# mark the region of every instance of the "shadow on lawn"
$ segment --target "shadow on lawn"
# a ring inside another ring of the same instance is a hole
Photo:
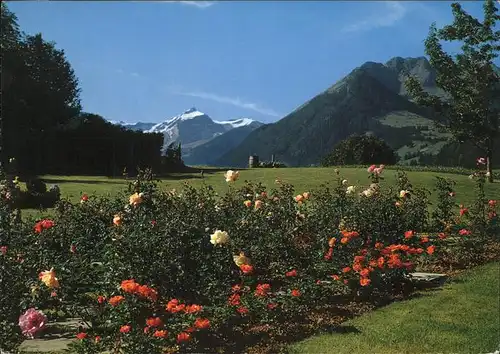
[[[122,178],[111,178],[107,180],[79,179],[69,179],[47,178],[43,178],[42,181],[46,183],[57,184],[73,183],[90,184],[125,184],[129,182],[133,182],[133,177],[126,180]],[[164,175],[156,177],[162,182],[172,180],[195,179],[203,179],[200,173],[175,173],[177,174]],[[204,174],[208,175],[216,173],[218,171],[205,171]]]
[[[122,184],[126,182],[124,179],[106,180],[80,180],[76,179],[74,180],[58,179],[54,179],[50,178],[48,179],[45,178],[41,180],[46,183],[60,184],[71,183],[93,184]]]
[[[360,334],[361,332],[359,329],[354,326],[350,325],[342,325],[338,326],[329,326],[322,329],[323,333],[336,334],[334,333],[343,334],[347,334],[351,333]]]

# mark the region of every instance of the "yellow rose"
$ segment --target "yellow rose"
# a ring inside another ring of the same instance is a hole
[[[356,188],[355,186],[349,186],[348,188],[347,186],[346,194],[351,194],[355,192]]]
[[[44,271],[39,274],[39,278],[47,287],[52,288],[57,288],[59,287],[59,283],[54,270],[52,268],[48,271]]]
[[[229,236],[227,232],[226,231],[216,230],[211,236],[210,242],[214,245],[221,244],[225,244],[229,242]]]
[[[224,175],[226,182],[235,182],[239,177],[239,171],[228,170]]]
[[[140,205],[138,204],[142,203],[142,192],[141,194],[135,193],[129,197],[129,204],[135,206]]]
[[[245,202],[244,200],[244,204],[246,207],[250,207],[252,204],[252,202],[250,200],[246,200]]]
[[[245,256],[246,255],[242,252],[241,251],[239,255],[234,255],[233,258],[234,261],[237,266],[239,267],[242,265],[251,265],[251,262],[249,258]]]
[[[407,190],[401,190],[400,193],[400,198],[404,198],[411,193]]]

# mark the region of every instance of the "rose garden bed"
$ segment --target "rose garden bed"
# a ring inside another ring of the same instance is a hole
[[[484,173],[477,172],[477,198],[473,205],[460,207],[460,215],[454,215],[455,197],[451,182],[441,179],[437,181],[438,205],[430,216],[428,212],[428,193],[411,185],[403,172],[399,174],[397,185],[382,189],[378,185],[385,168],[372,166],[368,171],[373,184],[365,190],[358,190],[340,177],[332,184],[310,192],[294,192],[293,187],[277,180],[277,189],[269,191],[263,185],[249,183],[239,190],[230,185],[240,176],[231,170],[227,172],[228,192],[219,196],[208,186],[197,189],[187,186],[180,192],[159,191],[150,176],[141,175],[129,188],[128,202],[124,207],[124,194],[112,198],[83,196],[80,203],[59,202],[52,220],[14,220],[8,203],[2,203],[0,244],[1,294],[2,331],[0,338],[4,350],[14,350],[26,336],[43,338],[45,323],[57,321],[57,315],[46,319],[49,310],[58,310],[84,321],[85,326],[74,331],[70,351],[78,353],[115,352],[140,353],[240,351],[277,351],[288,339],[311,334],[319,328],[338,325],[346,319],[411,294],[414,288],[406,276],[417,269],[458,269],[488,261],[488,250],[498,245],[498,219],[495,200],[488,200],[484,194]]]

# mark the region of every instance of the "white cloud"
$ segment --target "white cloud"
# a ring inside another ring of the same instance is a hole
[[[401,2],[397,1],[383,1],[384,6],[384,10],[361,21],[346,26],[341,30],[344,32],[352,32],[365,31],[379,28],[384,27],[388,27],[392,26],[402,19],[407,14],[407,9]]]
[[[142,78],[144,77],[140,74],[136,72],[127,72],[120,68],[116,68],[118,69],[115,69],[115,73],[122,75],[128,75],[135,78]]]
[[[182,4],[187,5],[193,6],[198,8],[203,9],[207,8],[215,4],[217,2],[215,1],[174,1],[172,2],[177,2]]]
[[[170,92],[172,93],[180,95],[193,97],[210,100],[221,103],[232,105],[237,107],[246,109],[254,111],[264,115],[275,117],[282,117],[282,115],[271,109],[263,107],[255,103],[246,102],[237,97],[233,98],[205,92],[198,91],[192,92],[185,92],[174,90]]]

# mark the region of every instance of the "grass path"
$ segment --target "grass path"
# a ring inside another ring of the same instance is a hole
[[[292,353],[382,353],[386,354],[423,353],[492,353],[500,347],[500,263],[496,262],[473,269],[456,279],[450,284],[435,292],[424,292],[422,296],[405,302],[394,303],[386,307],[346,322],[342,327],[344,333],[325,334],[312,337],[290,347]]]

